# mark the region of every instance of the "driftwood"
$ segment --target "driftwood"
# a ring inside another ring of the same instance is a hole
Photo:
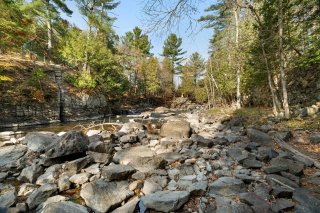
[[[289,186],[274,178],[272,178],[270,179],[277,183],[281,185],[282,186],[289,188],[291,190],[295,190],[295,189]]]
[[[117,128],[114,126],[121,126],[124,124],[120,123],[105,123],[104,121],[101,123],[97,124],[94,122],[93,122],[87,126],[81,125],[81,124],[74,127],[73,126],[74,130],[76,128],[81,128],[82,131],[86,132],[91,129],[93,129],[99,127],[100,130],[106,130],[104,129],[104,125],[106,125],[111,126],[114,130],[114,132]]]
[[[308,160],[312,162],[313,162],[314,166],[318,168],[320,168],[320,162],[317,160],[305,155],[302,153],[298,151],[291,146],[287,143],[280,139],[276,137],[273,138],[276,143],[283,149],[288,151],[300,157]]]

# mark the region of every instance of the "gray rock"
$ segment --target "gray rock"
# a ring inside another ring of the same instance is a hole
[[[272,165],[270,166],[284,166],[288,167],[290,173],[294,174],[295,175],[301,175],[303,174],[304,164],[300,163],[301,162],[294,161],[290,159],[278,157],[271,160],[270,164]]]
[[[36,185],[28,183],[25,183],[21,185],[18,192],[18,196],[27,196],[31,194],[32,192],[38,188]]]
[[[65,175],[61,175],[63,176],[59,177],[58,182],[58,187],[60,192],[65,191],[69,189],[70,189],[71,183],[69,180],[69,176]]]
[[[153,193],[157,191],[160,191],[167,185],[168,181],[167,177],[165,176],[152,176],[144,181],[144,185],[142,190],[144,193],[145,194],[149,194]]]
[[[18,159],[19,159],[23,156],[24,156],[27,151],[27,147],[23,145],[14,145],[10,146],[0,147],[0,171],[5,172],[3,171],[7,171],[11,168],[19,166],[18,165]]]
[[[157,155],[158,157],[162,158],[169,163],[169,164],[182,159],[184,157],[180,154],[175,152],[167,152],[169,153],[164,153]]]
[[[145,129],[143,125],[141,124],[143,123],[133,122],[128,122],[123,125],[119,131],[120,133],[127,134],[138,131],[143,131]]]
[[[186,121],[182,120],[170,120],[163,124],[160,130],[160,136],[162,137],[180,139],[185,138],[189,138],[191,129],[190,128],[190,123]]]
[[[220,195],[225,196],[236,195],[238,194],[246,191],[246,186],[242,180],[231,177],[222,177],[214,181],[210,187],[209,194],[212,195]]]
[[[52,183],[50,184],[56,183],[59,176],[61,172],[60,170],[50,170],[46,169],[48,170],[43,174],[39,176],[36,182],[37,185],[42,185]]]
[[[273,184],[272,189],[272,195],[276,198],[288,198],[288,199],[292,198],[293,192],[293,190],[286,187],[280,186],[277,184]]]
[[[289,168],[285,165],[276,165],[274,166],[269,166],[264,168],[264,172],[268,174],[278,173],[282,171],[287,171],[288,169]]]
[[[278,156],[279,154],[273,149],[269,147],[259,147],[258,150],[258,157],[257,155],[258,159],[259,159],[263,161],[269,160]]]
[[[86,205],[96,212],[106,212],[112,207],[119,204],[125,200],[133,195],[133,192],[128,190],[128,181],[112,182],[106,182],[102,180],[98,180],[91,183],[87,183],[83,185],[81,190],[80,195],[85,201]]]
[[[86,157],[81,158],[68,162],[67,161],[64,165],[64,169],[65,173],[71,176],[78,173],[82,169],[86,167],[86,166],[92,162],[92,158],[90,156],[86,156]]]
[[[8,208],[9,207],[15,203],[16,199],[16,192],[14,186],[8,184],[4,184],[0,183],[0,207]]]
[[[27,167],[23,169],[19,177],[18,176],[18,180],[25,182],[34,183],[41,174],[43,174],[44,170],[44,168],[40,165],[36,163],[32,163],[32,165]]]
[[[305,189],[299,188],[300,189],[296,189],[293,193],[293,198],[292,196],[293,201],[294,201],[300,205],[300,209],[303,209],[302,213],[303,212],[308,213],[319,212],[320,206],[320,200],[315,197],[311,192]],[[296,207],[294,212],[298,212],[300,211],[296,211]]]
[[[204,136],[196,134],[192,134],[191,139],[194,142],[198,144],[198,146],[203,147],[209,147],[209,148],[213,146],[214,144],[213,140],[211,139],[213,138],[205,138]]]
[[[241,193],[240,196],[240,201],[245,203],[251,206],[251,208],[255,211],[253,212],[265,213],[269,213],[270,211],[270,207],[267,201],[266,201],[256,194],[252,192],[247,192],[249,193]]]
[[[57,186],[54,184],[46,184],[33,191],[32,193],[28,198],[26,202],[29,208],[29,209],[33,209],[40,204],[48,199],[48,198],[57,193]]]
[[[259,144],[265,146],[272,146],[272,138],[267,134],[261,131],[254,129],[247,129],[247,134],[249,138],[251,141]]]
[[[178,210],[181,206],[187,202],[189,198],[189,192],[185,191],[160,191],[162,192],[157,192],[146,196],[141,199],[144,206],[148,209],[153,209],[157,211],[168,212],[174,211]]]
[[[8,177],[9,173],[7,172],[0,172],[0,182],[2,182]]]
[[[134,168],[139,171],[144,172],[149,172],[153,171],[157,169],[164,169],[167,163],[163,158],[156,156],[152,157],[139,157],[132,159],[128,165],[132,166]]]
[[[137,135],[133,134],[127,134],[129,135],[125,135],[119,138],[119,141],[122,143],[135,143],[139,141],[137,140],[139,140]]]
[[[136,170],[132,167],[128,165],[110,165],[102,168],[101,174],[105,179],[109,181],[118,180],[124,180],[130,177],[135,171]]]
[[[159,107],[155,108],[154,112],[157,113],[168,113],[170,111],[169,108],[165,107]]]
[[[135,210],[137,203],[141,200],[137,197],[135,197],[135,198],[129,201],[125,204],[122,206],[118,208],[111,212],[114,213],[134,213],[134,209]]]
[[[245,159],[243,162],[243,166],[246,168],[258,169],[262,167],[264,164],[260,161],[259,161],[254,158],[247,158],[249,159]]]
[[[216,212],[215,210],[209,211],[207,212],[225,213],[253,213],[252,209],[247,205],[243,203],[238,203],[228,198],[222,197],[217,197],[216,200]]]
[[[75,203],[68,201],[64,201],[62,202],[54,202],[47,205],[43,209],[41,212],[42,213],[88,213],[88,211],[85,207]]]
[[[261,184],[257,184],[255,187],[255,188],[254,192],[263,199],[265,200],[269,200],[270,198],[270,192],[272,188],[268,185],[264,183],[259,183]]]
[[[55,195],[55,196],[50,197],[44,202],[37,206],[39,207],[36,208],[36,212],[41,212],[43,209],[44,208],[48,205],[52,203],[55,203],[63,201],[67,201],[68,199],[67,197],[59,195]]]
[[[93,162],[98,163],[108,164],[110,163],[112,159],[112,155],[106,153],[102,153],[96,152],[88,151],[87,154],[89,156],[92,158]]]
[[[100,164],[98,163],[94,164],[93,164],[85,169],[85,172],[90,173],[88,174],[96,175],[100,173]]]
[[[111,154],[113,151],[114,150],[111,144],[110,143],[106,143],[99,141],[97,142],[91,142],[88,147],[88,150],[93,152],[104,153]]]
[[[269,183],[270,181],[280,185],[278,182],[280,182],[293,188],[298,188],[299,186],[298,184],[291,180],[282,176],[273,174],[270,174],[266,176],[266,179]]]
[[[72,183],[74,183],[80,185],[85,183],[88,182],[89,179],[91,175],[87,173],[79,173],[81,174],[76,174],[70,177],[69,181]]]
[[[145,146],[134,146],[136,147],[132,147],[125,149],[121,150],[115,153],[115,154],[113,157],[113,161],[117,163],[128,165],[132,159],[139,157],[153,157],[155,154],[152,150]]]
[[[48,146],[59,138],[56,134],[48,132],[30,132],[32,133],[28,133],[23,140],[23,143],[26,144],[29,149],[35,152],[39,152],[40,153],[46,151],[46,149]]]
[[[281,198],[282,199],[277,199],[276,201],[271,204],[271,208],[273,212],[282,212],[290,209],[294,207],[294,203],[291,201],[290,200]]]
[[[320,142],[320,134],[318,133],[314,133],[309,136],[309,140],[311,144],[319,144]]]
[[[79,131],[69,131],[60,138],[54,142],[49,146],[48,147],[46,153],[45,151],[45,156],[48,158],[55,158],[69,155],[79,153],[83,153],[88,150],[89,140],[87,136],[83,134]]]
[[[290,132],[292,131],[283,131],[281,132],[277,132],[275,135],[276,137],[284,141],[287,141],[293,137],[292,133]]]

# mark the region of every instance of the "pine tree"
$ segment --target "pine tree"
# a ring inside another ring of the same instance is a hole
[[[183,51],[181,47],[182,43],[182,38],[177,37],[177,35],[175,34],[170,34],[165,42],[163,47],[163,51],[162,56],[167,57],[171,61],[173,77],[172,80],[173,85],[174,83],[174,75],[178,74],[182,71],[180,69],[181,67],[181,63],[184,59],[184,57],[182,57],[186,52],[187,51]]]

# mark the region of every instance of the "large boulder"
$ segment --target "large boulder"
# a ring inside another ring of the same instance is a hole
[[[138,157],[153,157],[155,154],[151,149],[145,146],[134,146],[136,147],[132,147],[125,149],[121,150],[115,153],[115,154],[113,157],[113,161],[117,163],[124,164],[129,164],[131,160],[132,160]]]
[[[10,146],[0,147],[0,171],[6,171],[13,167],[17,167],[18,165],[17,161],[27,152],[27,147],[23,145],[14,145]]]
[[[189,138],[190,136],[191,129],[190,127],[190,123],[184,120],[181,120],[178,119],[174,120],[170,120],[162,125],[160,132],[160,136],[163,137],[176,139]]]
[[[16,197],[16,192],[14,186],[0,183],[0,207],[4,207],[5,208],[9,207],[15,203]]]
[[[48,146],[59,138],[56,134],[48,132],[31,132],[26,135],[23,141],[24,145],[25,143],[29,149],[35,152],[40,152],[40,153],[46,150],[47,146]]]
[[[246,191],[246,186],[242,180],[231,177],[221,177],[213,182],[210,188],[209,194],[214,195],[229,196],[238,194]]]
[[[178,210],[179,208],[189,200],[189,192],[185,191],[159,191],[161,192],[156,192],[152,194],[150,194],[142,198],[143,205],[148,209],[153,209],[157,211],[166,212],[170,212]]]
[[[89,141],[88,137],[81,132],[79,131],[69,131],[60,138],[50,145],[44,155],[48,158],[56,158],[78,153],[83,153],[88,150]]]
[[[268,134],[256,129],[249,128],[248,130],[247,128],[247,134],[249,138],[251,141],[259,144],[263,146],[272,146],[273,144],[272,138],[268,135]]]
[[[132,191],[128,190],[128,181],[112,182],[106,182],[102,180],[96,180],[98,181],[88,183],[84,185],[81,190],[80,195],[85,201],[86,205],[96,212],[106,212],[112,207],[114,207],[133,195]]]
[[[42,213],[88,213],[88,211],[85,207],[80,205],[73,202],[67,201],[64,201],[60,202],[54,202],[49,204],[45,206],[41,212]]]
[[[48,199],[48,198],[57,193],[58,189],[56,185],[54,184],[46,184],[33,191],[32,193],[28,198],[26,202],[29,208],[29,209],[33,209]]]

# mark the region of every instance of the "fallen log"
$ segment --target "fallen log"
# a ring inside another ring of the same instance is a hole
[[[294,148],[287,143],[280,139],[276,137],[273,137],[274,141],[283,149],[287,151],[292,153],[293,154],[310,161],[313,162],[314,166],[318,168],[320,168],[320,162],[317,160],[305,155]]]

